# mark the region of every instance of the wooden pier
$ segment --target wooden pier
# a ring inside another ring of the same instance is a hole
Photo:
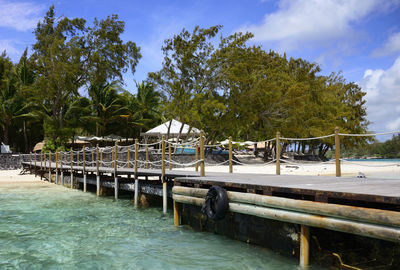
[[[299,225],[301,229],[299,233],[300,264],[304,266],[308,265],[310,240],[309,227],[314,227],[343,232],[400,243],[400,185],[400,180],[388,180],[309,176],[226,173],[208,173],[200,177],[201,172],[175,169],[171,170],[138,168],[119,168],[99,166],[61,166],[54,162],[43,164],[28,162],[22,162],[24,169],[58,183],[67,184],[71,187],[81,187],[85,192],[88,185],[95,185],[97,194],[100,195],[100,189],[104,187],[115,190],[115,199],[118,199],[119,189],[133,192],[136,206],[139,193],[146,193],[163,197],[163,210],[167,211],[167,200],[172,197],[174,202],[175,225],[181,225],[182,210],[189,204],[200,208],[204,203],[204,199],[208,189],[213,186],[220,186],[228,191],[229,200],[229,207],[231,212],[286,222]]]

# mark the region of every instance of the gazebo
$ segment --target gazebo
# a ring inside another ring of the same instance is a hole
[[[144,139],[145,142],[147,142],[149,138],[156,138],[160,139],[164,135],[168,138],[181,138],[198,137],[200,134],[200,130],[194,127],[190,127],[190,126],[174,119],[171,120],[166,122],[144,133],[141,133],[141,135]]]

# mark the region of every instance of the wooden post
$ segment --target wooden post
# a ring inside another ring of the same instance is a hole
[[[280,175],[280,154],[281,150],[280,143],[280,134],[279,130],[276,134],[276,175]]]
[[[56,151],[55,154],[55,169],[56,167],[55,174],[55,184],[58,184],[58,151]]]
[[[168,143],[168,149],[169,153],[168,151],[169,159],[169,170],[172,170],[172,162],[171,164],[172,158],[172,150],[171,143]]]
[[[199,169],[199,163],[198,165],[199,157],[199,147],[198,143],[196,143],[195,148],[195,160],[196,162],[195,167],[195,171],[198,171]]]
[[[94,166],[95,162],[94,164],[94,152],[95,151],[91,150],[91,154],[92,158],[91,162],[91,166]]]
[[[61,164],[60,163],[61,173],[61,184],[64,185],[64,180],[63,165],[63,153],[61,150],[60,154],[60,158]]]
[[[70,155],[70,159],[71,173],[70,177],[71,183],[71,187],[69,188],[73,189],[73,150],[71,146]]]
[[[305,225],[301,225],[300,244],[300,267],[303,268],[307,267],[309,264],[309,227]]]
[[[179,208],[179,203],[175,201],[174,202],[174,226],[179,226],[180,224]]]
[[[82,150],[83,154],[83,162],[82,160],[83,168],[83,191],[86,192],[87,192],[87,175],[85,169],[86,171],[86,156],[85,147],[84,145]]]
[[[37,163],[36,150],[34,153],[34,160],[35,164],[34,162],[35,166],[35,176],[36,178],[37,167]]]
[[[335,150],[336,168],[336,177],[340,177],[341,176],[341,172],[340,155],[340,144],[339,131],[339,127],[336,127],[335,130]]]
[[[119,189],[117,173],[118,163],[117,155],[118,151],[118,145],[116,140],[115,144],[115,148],[114,155],[115,159],[114,166],[114,186],[115,196],[115,200],[118,200],[118,189]]]
[[[100,196],[100,180],[99,163],[99,148],[97,143],[96,145],[96,195],[99,196]],[[92,157],[94,153],[92,151]]]
[[[167,212],[167,182],[165,178],[165,137],[163,134],[162,139],[162,165],[161,176],[163,191],[163,213],[166,214]]]
[[[135,180],[134,191],[134,206],[137,207],[139,202],[139,188],[138,171],[138,158],[139,144],[138,139],[135,139],[135,172],[134,176]]]
[[[145,168],[148,169],[149,167],[149,154],[147,142],[145,147],[146,151],[146,159]]]
[[[200,134],[200,166],[200,176],[205,176],[205,153],[204,140],[204,136],[202,131]]]
[[[52,164],[51,159],[52,161],[51,156],[51,151],[49,151],[49,183],[53,182],[51,180],[51,162]]]
[[[32,162],[32,152],[30,152],[30,160],[29,169],[31,172]]]
[[[40,170],[44,169],[43,168],[43,153],[41,150],[40,159]]]
[[[130,160],[130,146],[128,146],[127,155],[127,168],[130,168],[131,167]]]
[[[233,173],[233,164],[232,159],[233,161],[232,148],[232,138],[230,135],[229,140],[229,173]]]
[[[161,173],[162,181],[164,181],[165,171],[165,137],[163,134],[162,138],[161,147],[162,153],[161,158],[162,160],[161,165]]]

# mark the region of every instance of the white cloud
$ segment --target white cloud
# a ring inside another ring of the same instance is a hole
[[[6,27],[13,28],[19,31],[25,31],[31,29],[35,27],[39,19],[43,9],[43,5],[38,5],[34,3],[28,2],[13,2],[4,0],[0,0],[0,27]]]
[[[382,47],[377,49],[373,51],[372,56],[376,56],[377,57],[390,55],[400,52],[400,32],[396,32],[398,33],[393,33],[388,39]]]
[[[366,102],[368,118],[372,122],[370,129],[374,131],[381,132],[387,131],[400,130],[400,55],[395,61],[391,67],[386,70],[379,69],[375,70],[366,70],[363,79],[359,84],[366,93]]]
[[[20,54],[19,50],[15,48],[15,43],[13,41],[9,40],[0,40],[0,53],[1,53],[5,50],[7,53],[7,55],[12,56],[18,55]]]
[[[292,49],[304,44],[312,44],[322,42],[329,42],[344,38],[353,38],[355,34],[352,27],[357,22],[373,12],[387,10],[389,5],[396,4],[395,2],[383,3],[377,0],[280,0],[277,12],[266,14],[262,23],[257,25],[247,25],[242,27],[239,31],[249,31],[255,34],[255,41],[278,42],[279,46],[285,49]]]

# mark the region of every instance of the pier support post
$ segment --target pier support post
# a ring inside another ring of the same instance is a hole
[[[96,175],[96,195],[99,196],[100,196],[100,175]]]
[[[134,191],[134,206],[137,207],[139,202],[139,188],[138,171],[138,158],[139,144],[138,139],[135,139],[135,172],[134,176],[135,180]]]
[[[280,157],[281,153],[280,140],[280,133],[279,130],[276,134],[276,158],[275,156],[276,160],[276,175],[280,175]]]
[[[83,191],[86,192],[87,192],[87,176],[86,172],[84,172],[83,177]]]
[[[175,201],[174,202],[174,226],[179,226],[180,224],[179,208],[179,203]]]
[[[162,184],[163,190],[163,213],[166,214],[167,212],[167,181],[164,180]]]
[[[309,227],[305,225],[301,225],[300,244],[300,266],[301,268],[305,268],[308,267],[309,263]]]
[[[232,152],[232,138],[230,135],[229,140],[229,173],[233,173],[233,165],[232,161],[233,157]]]
[[[336,177],[340,177],[341,175],[340,155],[340,144],[339,131],[339,127],[336,127],[335,130],[335,151],[336,169]]]
[[[205,176],[205,154],[204,137],[203,132],[201,132],[200,135],[200,167],[200,176]]]
[[[118,200],[118,193],[119,187],[118,182],[118,178],[116,175],[114,178],[114,190],[115,200]],[[136,193],[136,190],[135,191]]]
[[[65,172],[61,171],[61,183],[63,187],[64,185],[64,173]]]

